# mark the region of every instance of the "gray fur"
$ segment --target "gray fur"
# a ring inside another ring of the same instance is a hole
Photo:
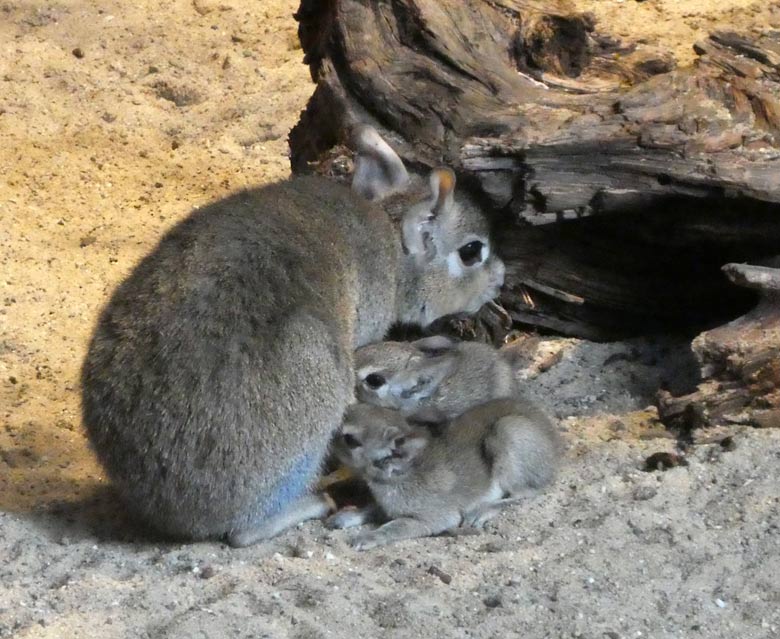
[[[371,147],[372,153],[362,165],[360,191],[384,198],[379,206],[321,177],[300,178],[236,194],[200,209],[172,229],[117,289],[98,321],[82,371],[83,421],[98,456],[132,513],[163,533],[190,540],[227,536],[235,546],[256,542],[294,523],[296,511],[302,517],[321,516],[323,505],[308,496],[331,437],[353,397],[353,349],[382,338],[393,321],[428,323],[440,315],[474,309],[496,294],[503,278],[503,265],[494,255],[453,279],[447,259],[478,232],[487,244],[487,222],[456,198],[451,207],[430,218],[440,195],[410,179],[392,150],[376,142],[376,131],[364,128],[357,133],[357,149]],[[403,249],[422,241],[408,233],[421,233],[424,225],[436,247],[432,258]],[[390,171],[371,163],[390,163]]]
[[[450,423],[439,437],[434,437],[424,426],[418,425],[397,411],[365,404],[356,404],[347,411],[341,433],[334,438],[333,450],[337,458],[368,484],[378,506],[389,521],[377,528],[357,536],[352,543],[359,549],[365,549],[405,539],[438,534],[459,526],[481,527],[503,507],[539,490],[554,479],[561,449],[558,433],[549,418],[531,405],[510,399],[488,401],[468,411]],[[334,527],[362,524],[369,518],[370,510],[334,514],[327,523]]]
[[[519,396],[519,390],[510,364],[499,351],[486,344],[474,342],[457,342],[441,335],[410,342],[381,342],[358,349],[355,355],[356,375],[356,393],[358,400],[376,405],[399,410],[408,415],[427,409],[433,409],[448,418],[454,418],[471,408],[492,399]],[[385,380],[378,388],[374,386],[378,379]]]

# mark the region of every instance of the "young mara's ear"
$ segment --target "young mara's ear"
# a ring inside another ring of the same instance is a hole
[[[454,349],[458,345],[456,341],[448,337],[441,335],[436,335],[413,341],[412,345],[421,351],[428,357],[439,356]]]
[[[428,261],[432,260],[437,254],[436,236],[440,231],[439,220],[453,209],[454,193],[456,179],[453,171],[445,166],[432,170],[430,177],[430,183],[432,194],[432,198],[428,204],[410,210],[404,218],[402,225],[403,243],[408,253]]]
[[[404,400],[422,401],[434,394],[444,379],[451,374],[455,364],[455,358],[449,357],[437,357],[425,361],[423,365],[396,377],[390,385],[389,392],[394,396]]]
[[[367,125],[359,125],[352,131],[352,143],[357,153],[352,183],[352,189],[359,194],[370,200],[380,199],[408,183],[409,177],[401,159],[381,137],[375,129]]]

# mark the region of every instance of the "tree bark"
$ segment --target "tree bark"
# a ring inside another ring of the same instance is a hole
[[[349,155],[340,144],[354,122],[369,122],[378,128],[411,167],[422,170],[443,163],[455,167],[461,183],[479,188],[497,214],[497,239],[509,270],[502,303],[514,321],[596,339],[678,326],[699,327],[746,312],[756,295],[730,285],[719,270],[725,262],[755,261],[775,253],[780,242],[780,31],[747,37],[722,31],[695,45],[699,58],[691,68],[676,69],[670,55],[600,34],[591,16],[573,13],[565,2],[529,0],[302,0],[298,16],[302,43],[317,89],[290,138],[294,171],[347,171]]]

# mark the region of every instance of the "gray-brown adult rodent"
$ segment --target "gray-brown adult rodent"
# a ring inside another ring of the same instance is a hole
[[[448,169],[433,170],[428,182],[410,179],[400,159],[371,127],[360,127],[354,137],[358,153],[352,191],[319,177],[306,177],[241,192],[196,211],[172,229],[114,293],[97,324],[82,371],[83,421],[99,458],[132,513],[165,534],[186,539],[227,538],[232,545],[246,545],[271,536],[302,519],[326,515],[329,506],[322,497],[309,493],[332,435],[354,395],[353,348],[382,338],[393,321],[426,324],[450,312],[473,312],[497,294],[503,279],[504,266],[490,249],[487,222],[469,199],[455,195],[455,175]],[[365,197],[381,200],[381,205],[370,204]]]
[[[399,410],[407,416],[425,409],[434,410],[449,418],[454,418],[471,408],[493,399],[521,396],[510,364],[503,352],[483,343],[458,341],[442,336],[434,336],[411,342],[386,341],[368,345],[357,350],[355,354],[356,378],[356,395],[358,400],[380,406]]]
[[[462,525],[480,527],[508,504],[537,491],[552,480],[557,468],[561,448],[558,434],[552,422],[532,405],[511,399],[491,400],[471,409],[447,425],[440,436],[432,436],[427,426],[416,423],[398,411],[362,403],[354,405],[347,411],[341,433],[334,438],[333,453],[369,486],[381,516],[388,521],[378,528],[359,535],[352,541],[355,548],[365,549],[405,539],[438,534]],[[361,509],[346,509],[330,517],[327,523],[334,528],[361,524],[377,515],[376,506]]]

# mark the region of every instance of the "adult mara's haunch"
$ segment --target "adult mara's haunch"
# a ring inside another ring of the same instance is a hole
[[[133,514],[166,535],[193,540],[226,536],[232,545],[246,545],[265,539],[299,520],[328,513],[324,498],[309,493],[331,438],[354,394],[353,349],[382,338],[393,322],[428,324],[447,313],[473,312],[498,293],[505,267],[491,250],[487,222],[474,202],[455,192],[455,176],[450,169],[435,169],[427,181],[410,177],[399,158],[373,128],[360,126],[354,134],[358,156],[351,190],[321,177],[301,177],[236,194],[197,210],[167,233],[115,292],[98,321],[82,370],[83,420],[96,453]]]

